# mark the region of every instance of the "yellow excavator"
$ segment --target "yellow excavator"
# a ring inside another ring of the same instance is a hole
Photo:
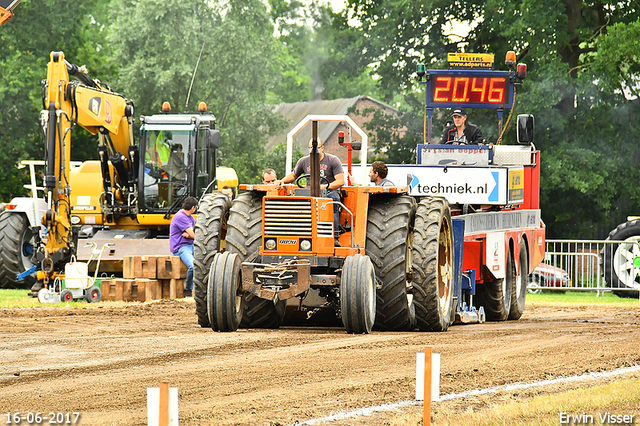
[[[13,10],[22,0],[0,0],[0,25],[4,24],[14,16]]]
[[[195,196],[207,205],[223,203],[227,209],[231,201],[226,195],[217,192],[218,186],[237,187],[238,180],[234,169],[217,167],[216,156],[221,134],[216,128],[216,119],[203,102],[195,113],[171,113],[169,104],[165,102],[162,114],[140,117],[140,134],[138,140],[134,140],[134,103],[114,91],[105,84],[88,76],[85,68],[69,63],[62,52],[51,52],[47,70],[47,79],[44,83],[41,119],[45,141],[45,160],[44,183],[46,211],[26,214],[36,208],[8,209],[0,215],[0,276],[19,285],[21,278],[32,285],[31,295],[35,297],[42,288],[46,289],[58,278],[64,278],[65,265],[74,260],[88,262],[97,247],[108,247],[100,265],[101,271],[121,271],[123,257],[135,255],[169,254],[168,232],[171,219],[188,196]],[[88,160],[72,170],[70,162],[71,131],[77,124],[98,137],[98,160]]]

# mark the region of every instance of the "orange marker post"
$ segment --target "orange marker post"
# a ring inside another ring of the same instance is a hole
[[[424,379],[424,401],[423,422],[423,426],[430,426],[431,408],[431,386],[432,364],[432,347],[425,347],[425,367],[424,372],[425,376]]]
[[[159,401],[159,426],[169,426],[169,383],[166,381],[161,381],[159,388],[160,392]]]

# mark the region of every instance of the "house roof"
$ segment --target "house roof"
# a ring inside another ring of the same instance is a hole
[[[270,137],[265,148],[268,151],[272,150],[277,144],[281,143],[286,144],[286,137],[289,132],[295,126],[305,117],[310,114],[325,115],[347,115],[348,110],[353,106],[361,99],[367,99],[377,103],[384,107],[396,111],[396,109],[375,99],[365,96],[358,96],[351,98],[346,98],[331,100],[324,100],[290,103],[283,103],[276,106],[275,111],[283,115],[288,121],[288,127],[281,133]],[[325,142],[341,122],[334,122],[319,122],[318,127],[318,136]],[[294,145],[299,146],[304,145],[303,150],[306,151],[306,142],[312,138],[312,126],[307,125],[294,136]]]

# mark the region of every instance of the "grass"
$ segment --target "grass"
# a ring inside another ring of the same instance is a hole
[[[617,380],[602,384],[583,386],[575,389],[563,391],[549,390],[547,394],[530,397],[522,395],[505,393],[498,394],[490,398],[469,398],[461,405],[459,401],[432,403],[432,425],[463,425],[486,426],[502,425],[517,426],[533,425],[538,426],[556,426],[560,424],[581,424],[574,421],[561,423],[561,412],[566,416],[582,416],[582,424],[610,424],[600,420],[607,413],[616,416],[622,415],[633,416],[633,421],[621,424],[640,424],[640,379],[636,377]],[[382,423],[386,426],[421,426],[423,405],[419,404]],[[585,421],[590,419],[584,416],[592,416],[593,422]]]
[[[20,308],[31,307],[54,306],[52,307],[61,306],[67,306],[67,303],[49,303],[45,304],[40,303],[38,299],[28,296],[29,289],[0,289],[0,308]],[[82,300],[68,303],[69,306],[78,306],[88,303]],[[101,288],[102,277],[95,280],[95,285],[99,288]],[[64,279],[62,282],[62,289],[64,289]]]
[[[610,305],[614,306],[623,305],[635,305],[640,306],[640,303],[637,298],[621,298],[611,292],[605,292],[599,296],[595,291],[586,291],[574,292],[568,291],[563,293],[557,292],[545,292],[537,294],[527,294],[527,303],[550,303],[565,304]]]
[[[0,308],[15,308],[48,307],[63,307],[68,305],[64,302],[58,303],[52,303],[44,304],[40,303],[38,299],[28,296],[29,289],[2,289],[0,292]],[[67,303],[70,306],[80,306],[87,305],[87,301],[75,301]]]
[[[597,296],[596,292],[573,292],[569,291],[564,293],[554,292],[546,292],[538,294],[527,294],[527,303],[554,304],[604,305],[617,306],[640,306],[640,302],[635,298],[621,298],[610,292],[604,292],[603,295]],[[0,289],[0,308],[27,307],[56,306],[66,306],[66,303],[49,304],[43,305],[36,298],[32,298],[27,295],[28,290],[24,289],[18,290],[10,290]],[[87,304],[83,301],[68,303],[72,306]]]
[[[444,408],[437,413],[434,424],[487,425],[560,425],[560,416],[562,412],[568,415],[579,416],[584,414],[593,416],[593,424],[601,424],[599,415],[604,415],[608,412],[613,415],[635,415],[633,424],[637,424],[640,417],[638,410],[640,403],[640,379],[630,378],[594,386],[575,389],[563,392],[537,396],[529,399],[520,399],[473,412],[454,413]]]

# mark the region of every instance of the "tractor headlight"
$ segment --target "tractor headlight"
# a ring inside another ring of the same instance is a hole
[[[276,247],[276,240],[274,239],[267,239],[265,242],[265,248],[268,250],[274,250]]]
[[[307,240],[301,240],[300,245],[300,249],[303,251],[310,251],[312,246],[311,241]]]
[[[77,225],[81,224],[81,221],[80,217],[76,216],[72,216],[71,219],[72,226],[73,225]]]

